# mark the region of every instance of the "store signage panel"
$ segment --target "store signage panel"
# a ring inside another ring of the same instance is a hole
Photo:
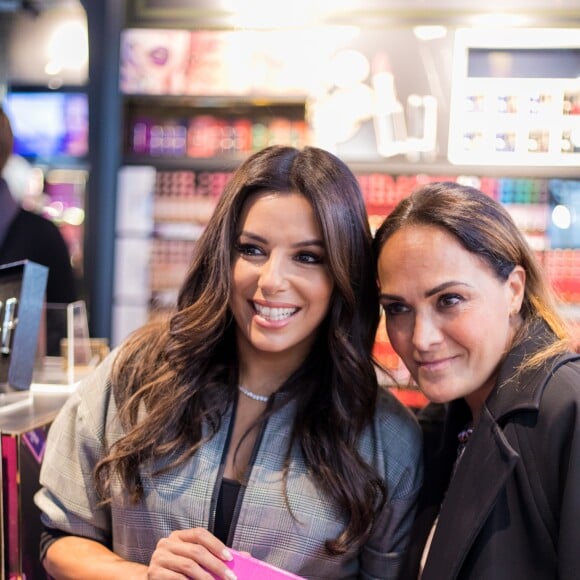
[[[458,30],[455,39],[448,154],[449,161],[456,164],[485,165],[515,165],[556,166],[577,165],[580,161],[580,29],[525,29],[521,28],[495,31],[467,29]]]

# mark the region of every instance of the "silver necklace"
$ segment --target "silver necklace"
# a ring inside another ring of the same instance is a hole
[[[238,388],[240,392],[249,398],[256,401],[265,403],[269,401],[269,396],[257,394],[240,385],[239,384]]]

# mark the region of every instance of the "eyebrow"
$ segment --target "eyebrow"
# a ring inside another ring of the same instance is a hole
[[[319,239],[308,239],[292,244],[291,247],[296,248],[311,246],[317,246],[323,249],[326,247],[323,241]],[[239,233],[239,237],[244,236],[253,240],[260,242],[264,244],[268,244],[269,242],[266,238],[247,231],[243,231]]]
[[[452,281],[445,282],[429,290],[425,293],[425,297],[430,297],[450,287],[459,285],[464,286],[471,287],[470,285],[464,282],[452,280]],[[404,301],[403,297],[391,294],[381,293],[380,295],[380,299],[387,299],[391,300]]]

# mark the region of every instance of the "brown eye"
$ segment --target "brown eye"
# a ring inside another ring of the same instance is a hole
[[[236,251],[238,251],[241,255],[248,256],[260,256],[265,253],[257,246],[253,244],[248,244],[238,243],[235,247]]]
[[[456,294],[445,294],[440,297],[438,302],[441,307],[445,308],[449,308],[454,306],[458,304],[464,300],[460,295]]]
[[[402,303],[398,302],[391,302],[393,303],[383,304],[382,306],[384,311],[387,316],[394,316],[406,313],[410,310],[408,307]]]
[[[296,256],[296,260],[302,263],[309,264],[318,264],[323,262],[323,258],[315,253],[309,252],[301,252]]]

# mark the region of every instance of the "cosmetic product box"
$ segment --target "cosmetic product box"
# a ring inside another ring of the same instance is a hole
[[[229,550],[233,557],[233,559],[225,564],[235,573],[238,580],[305,580],[302,577],[281,569],[248,555],[229,548]],[[216,579],[218,577],[212,574]]]

